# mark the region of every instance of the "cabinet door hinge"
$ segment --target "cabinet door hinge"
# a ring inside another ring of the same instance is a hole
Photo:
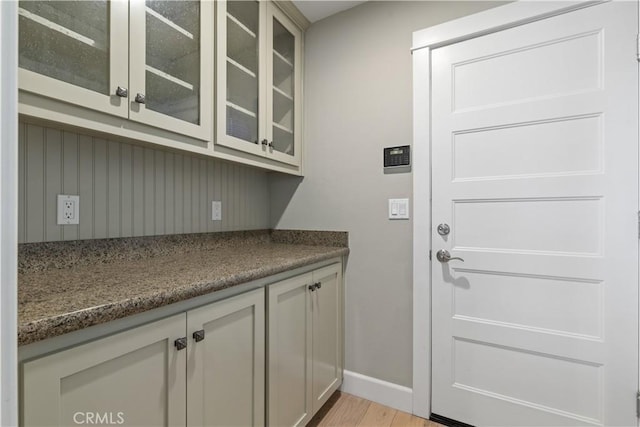
[[[429,250],[429,260],[433,259],[432,258],[432,250]],[[640,216],[640,213],[639,214]]]
[[[636,58],[640,63],[640,35],[639,33],[636,37]]]
[[[638,213],[638,237],[640,240],[640,210]]]
[[[640,391],[639,391],[636,396],[636,413],[638,418],[640,418]]]

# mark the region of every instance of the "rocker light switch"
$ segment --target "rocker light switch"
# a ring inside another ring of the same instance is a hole
[[[409,219],[409,199],[389,199],[389,219]]]

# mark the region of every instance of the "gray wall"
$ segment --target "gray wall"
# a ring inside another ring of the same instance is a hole
[[[21,122],[19,128],[19,242],[33,242],[191,233],[269,228],[269,193],[267,173],[261,170],[203,157],[153,148],[147,148],[94,137],[71,131],[49,128]],[[57,218],[56,200],[58,194],[80,195],[80,225],[56,225]],[[222,200],[222,221],[211,221],[211,200]]]
[[[499,5],[495,2],[372,1],[313,24],[305,35],[305,176],[303,180],[277,175],[271,177],[271,214],[273,228],[345,230],[349,232],[351,249],[346,278],[346,369],[386,381],[412,387],[412,221],[388,221],[387,198],[412,198],[411,173],[384,175],[382,165],[382,147],[412,144],[412,66],[410,48],[413,31]]]

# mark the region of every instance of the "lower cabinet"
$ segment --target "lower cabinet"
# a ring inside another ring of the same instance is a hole
[[[174,342],[185,335],[185,314],[179,314],[156,322],[31,361],[23,364],[23,381],[21,393],[21,424],[25,426],[69,426],[86,424],[138,426],[149,425],[180,426],[185,424],[186,414],[186,352],[176,350]]]
[[[217,303],[187,312],[187,330],[191,331],[194,344],[189,347],[187,367],[187,426],[263,426],[265,415],[265,315],[264,290],[261,289],[221,303]]]
[[[312,272],[276,283],[267,287],[268,383],[268,399],[267,418],[269,426],[304,426],[342,383],[343,342],[342,337],[342,265],[338,263]]]
[[[20,426],[118,425],[131,426],[304,426],[342,383],[343,343],[343,320],[342,265],[340,262],[245,293],[22,363],[20,394]]]
[[[21,426],[68,426],[81,424],[137,426],[233,425],[244,426],[264,426],[264,289],[259,289],[66,350],[22,364],[21,411]]]

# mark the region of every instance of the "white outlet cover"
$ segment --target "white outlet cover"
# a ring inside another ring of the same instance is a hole
[[[210,218],[214,221],[218,221],[222,220],[222,202],[220,201],[212,201],[212,218]]]
[[[389,206],[388,219],[409,219],[409,199],[388,199]]]
[[[79,224],[79,195],[58,195],[57,200],[57,225],[75,225]]]

